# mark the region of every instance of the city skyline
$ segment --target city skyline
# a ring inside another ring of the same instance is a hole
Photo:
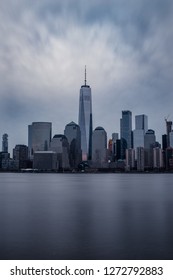
[[[107,149],[109,146],[109,140],[115,141],[114,140],[114,134],[115,134],[119,137],[116,139],[126,139],[127,143],[129,137],[130,143],[126,145],[128,146],[123,149],[130,148],[132,145],[131,133],[133,133],[133,137],[136,137],[136,131],[137,133],[139,131],[138,135],[142,130],[143,132],[143,137],[146,132],[150,131],[154,131],[155,135],[157,135],[155,141],[157,141],[161,146],[165,146],[164,145],[162,137],[163,136],[169,133],[172,135],[173,130],[167,131],[167,124],[171,124],[170,129],[172,126],[172,121],[167,118],[164,119],[165,129],[165,130],[162,134],[158,135],[157,131],[153,128],[148,127],[148,118],[145,114],[135,115],[131,111],[127,110],[122,110],[121,112],[122,116],[120,116],[119,120],[120,126],[119,131],[114,132],[113,130],[111,134],[107,139]],[[31,142],[32,128],[33,125],[43,125],[50,126],[50,131],[52,132],[48,132],[48,133],[50,140],[54,138],[57,134],[60,135],[64,135],[66,127],[67,126],[71,124],[74,124],[80,127],[79,124],[75,123],[73,120],[66,124],[64,124],[64,128],[62,132],[58,131],[54,131],[52,130],[53,124],[52,122],[44,121],[35,121],[37,120],[33,121],[31,125],[29,124],[26,125],[27,129],[27,133],[26,136],[27,140],[26,143],[22,143],[20,140],[19,143],[14,143],[13,147],[11,142],[10,144],[9,136],[6,132],[1,135],[2,137],[2,146],[0,150],[0,151],[4,151],[4,139],[7,139],[7,142],[8,152],[12,155],[14,147],[17,145],[24,145],[28,146],[29,150],[29,154],[31,154],[30,147],[32,146]],[[137,119],[140,119],[137,121],[140,121],[138,125],[145,125],[143,124],[142,123],[143,117],[145,117],[147,121],[146,126],[147,127],[146,131],[141,129],[136,129]],[[125,118],[124,127],[124,131],[125,135],[128,135],[127,138],[123,136],[123,128],[122,121],[124,113],[126,117],[126,115],[130,114],[130,120],[126,119]],[[93,134],[96,129],[100,127],[104,129],[107,135],[107,132],[105,128],[100,126],[94,128],[92,124],[92,133],[90,137],[92,137]],[[38,131],[36,134],[36,138],[39,138],[42,134],[42,133],[39,135],[40,132],[38,127]],[[88,149],[92,152],[92,143],[90,148],[89,146]],[[80,97],[79,99],[79,113],[80,111]],[[83,160],[87,160],[87,157],[84,157]],[[167,145],[169,146],[169,137]],[[82,138],[81,140],[81,146],[82,144]],[[134,142],[133,145],[136,146]],[[136,140],[133,139],[133,141],[136,141]],[[83,87],[85,86],[81,86],[81,88]],[[125,154],[125,149],[124,152]]]
[[[1,4],[0,30],[1,42],[0,55],[1,59],[0,76],[0,137],[6,132],[9,136],[9,151],[17,144],[27,144],[27,125],[36,121],[47,121],[53,123],[53,135],[57,133],[63,133],[65,125],[71,121],[78,123],[78,107],[79,89],[82,82],[84,65],[87,65],[87,79],[92,89],[93,130],[98,126],[102,126],[106,131],[109,139],[112,133],[121,131],[119,122],[122,110],[132,110],[133,127],[134,128],[134,115],[144,114],[148,116],[149,129],[155,129],[157,141],[161,142],[160,136],[166,132],[164,118],[170,115],[169,120],[173,119],[172,111],[173,97],[172,91],[173,87],[172,75],[173,69],[172,63],[173,51],[172,45],[173,41],[172,20],[173,5],[172,1],[148,1],[132,0],[124,2],[119,0],[98,1],[94,0],[91,4],[83,1],[49,1],[45,0],[40,2],[32,1],[19,1],[15,3],[8,0]]]
[[[139,147],[144,145],[144,140],[140,137],[144,138],[146,134],[152,132],[155,136],[155,141],[161,146],[164,151],[165,147],[165,140],[167,147],[172,147],[173,139],[172,121],[168,121],[165,117],[165,132],[159,136],[160,142],[157,137],[155,129],[148,128],[148,118],[145,114],[135,115],[131,111],[127,110],[125,111],[123,110],[119,120],[120,124],[120,130],[116,132],[112,132],[111,136],[107,139],[106,147],[109,149],[109,141],[113,141],[113,144],[115,140],[121,140],[122,142],[126,142],[125,146],[122,144],[124,152],[121,152],[125,154],[125,150],[127,149]],[[28,154],[30,159],[32,159],[34,152],[38,150],[44,151],[49,150],[50,144],[51,141],[58,136],[66,137],[66,128],[75,126],[75,130],[79,126],[80,133],[80,137],[81,138],[81,130],[79,124],[72,121],[64,125],[63,134],[58,131],[52,132],[52,123],[45,121],[35,121],[27,125],[27,143],[15,143],[11,151],[9,147],[10,145],[9,136],[6,132],[2,136],[1,147],[0,152],[6,152],[12,155],[14,147],[17,145],[21,146],[26,145],[28,148],[29,152]],[[91,136],[93,139],[93,135],[96,130],[104,130],[107,136],[107,130],[100,126],[92,128]],[[90,160],[91,158],[84,157],[82,161]],[[147,129],[136,129],[136,127],[147,127]],[[91,146],[87,149],[92,151],[92,140],[91,142]],[[146,124],[143,123],[144,116],[146,119]],[[81,144],[81,150],[82,148],[82,138],[80,140]],[[42,141],[42,137],[47,140]],[[136,124],[133,127],[132,122]],[[85,152],[85,146],[84,148],[84,154]],[[80,104],[80,99],[78,103]],[[168,128],[169,125],[169,130],[167,130]],[[138,125],[136,125],[138,121]],[[79,109],[80,112],[80,105]]]

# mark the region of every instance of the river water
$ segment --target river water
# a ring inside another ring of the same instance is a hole
[[[0,173],[0,259],[70,259],[173,259],[173,174],[38,174]]]

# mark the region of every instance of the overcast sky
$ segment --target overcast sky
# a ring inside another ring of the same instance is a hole
[[[165,134],[165,123],[164,118],[170,115],[168,119],[173,120],[173,0],[167,0],[62,0],[0,0],[0,138],[6,132],[9,136],[9,145],[11,150],[17,144],[27,144],[28,125],[35,121],[51,121],[53,126],[53,133],[63,133],[65,125],[71,121],[78,122],[79,93],[80,87],[84,82],[84,69],[87,65],[87,83],[91,86],[93,107],[93,127],[103,126],[110,139],[112,132],[119,132],[121,114],[121,110],[132,110],[133,122],[136,114],[148,114],[149,128],[154,129],[158,140],[161,141],[161,134]]]

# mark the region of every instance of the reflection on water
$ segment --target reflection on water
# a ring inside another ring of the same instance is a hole
[[[0,176],[0,259],[7,259],[173,259],[173,174],[167,174],[54,174],[2,174]]]

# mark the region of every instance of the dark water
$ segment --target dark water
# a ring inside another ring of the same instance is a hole
[[[173,174],[168,174],[53,174],[6,174],[0,173],[0,259],[173,259]]]

